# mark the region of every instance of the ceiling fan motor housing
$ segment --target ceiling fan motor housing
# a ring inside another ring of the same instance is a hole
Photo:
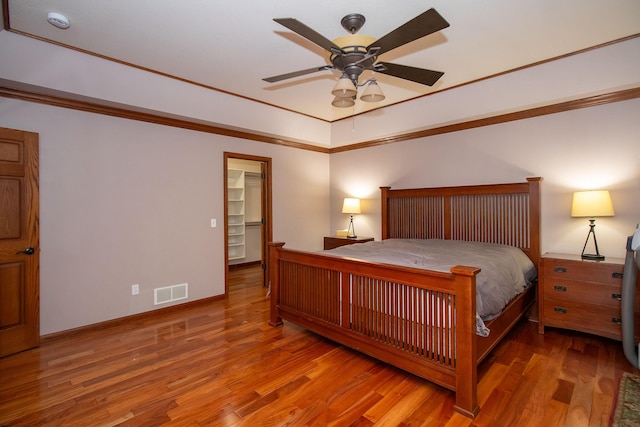
[[[367,52],[365,46],[347,46],[342,48],[345,53],[338,53],[331,55],[330,60],[336,70],[338,70],[346,74],[352,81],[357,82],[359,77],[365,69],[371,69],[376,60],[376,56],[366,56]]]

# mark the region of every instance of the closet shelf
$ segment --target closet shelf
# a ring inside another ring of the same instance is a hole
[[[229,260],[235,260],[245,258],[246,251],[245,242],[245,220],[244,216],[245,208],[245,170],[229,168],[227,171],[227,208],[228,238],[228,254]]]

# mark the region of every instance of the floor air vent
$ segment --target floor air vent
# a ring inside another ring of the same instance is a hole
[[[188,296],[188,283],[181,284],[160,288],[154,288],[154,305],[162,304],[179,300],[186,299]]]

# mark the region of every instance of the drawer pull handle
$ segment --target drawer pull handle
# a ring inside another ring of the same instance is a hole
[[[553,308],[556,313],[565,314],[567,313],[567,309],[563,307],[559,307],[557,306]]]
[[[622,322],[621,323],[621,318],[614,317],[613,319],[612,317],[612,322],[615,324],[621,324]]]
[[[612,278],[617,279],[623,279],[623,275],[625,274],[618,272],[613,272],[612,274]]]
[[[554,285],[554,291],[562,292],[566,292],[567,290],[566,286],[558,285]]]
[[[612,299],[617,299],[615,300],[621,301],[622,297],[621,299],[621,294],[614,293],[611,295]]]
[[[554,266],[553,271],[556,273],[566,273],[567,270],[566,267]]]

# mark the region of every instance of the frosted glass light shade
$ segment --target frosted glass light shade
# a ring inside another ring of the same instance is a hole
[[[614,210],[610,196],[609,191],[603,190],[596,191],[582,191],[573,193],[573,198],[571,216],[574,217],[592,217],[615,216]]]
[[[356,104],[353,98],[354,97],[336,97],[332,102],[332,106],[339,108],[346,108],[351,107]]]
[[[360,214],[361,212],[360,203],[360,199],[354,198],[345,198],[343,204],[342,213],[351,214]]]
[[[367,84],[363,93],[360,98],[362,101],[369,102],[377,102],[381,101],[385,99],[385,95],[383,93],[381,89],[374,79]]]
[[[347,76],[343,75],[337,82],[332,91],[331,94],[337,97],[352,97],[356,96],[357,92],[356,88],[351,80]]]

